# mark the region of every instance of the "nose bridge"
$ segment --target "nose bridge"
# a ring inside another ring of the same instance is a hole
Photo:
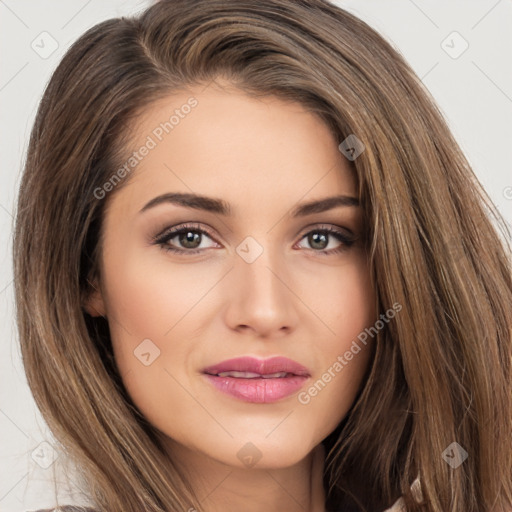
[[[285,328],[289,329],[295,326],[298,318],[294,295],[286,285],[289,275],[283,255],[251,237],[247,237],[236,249],[234,270],[231,274],[231,288],[228,320],[232,327],[247,326],[261,333],[267,333]]]

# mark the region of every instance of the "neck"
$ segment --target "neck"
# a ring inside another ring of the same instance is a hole
[[[283,512],[325,512],[325,498],[323,484],[323,475],[325,452],[323,445],[319,445],[303,459],[292,466],[284,468],[244,468],[232,467],[176,443],[170,441],[173,457],[183,467],[198,498],[201,506],[205,512],[263,512]]]

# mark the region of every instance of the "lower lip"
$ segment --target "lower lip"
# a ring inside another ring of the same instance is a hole
[[[267,379],[261,378],[248,379],[229,377],[222,377],[205,374],[208,380],[219,390],[238,399],[248,402],[255,403],[272,403],[296,393],[304,384],[308,378],[304,376],[297,376],[278,378],[271,378]]]

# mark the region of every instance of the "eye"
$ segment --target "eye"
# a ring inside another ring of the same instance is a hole
[[[219,246],[215,244],[205,246],[203,243],[207,237],[211,239],[210,233],[196,223],[189,225],[183,225],[171,228],[158,235],[154,238],[154,243],[161,246],[162,249],[176,253],[185,254],[193,254],[198,253],[205,249]]]
[[[184,224],[167,229],[162,233],[153,238],[153,243],[160,246],[164,250],[172,252],[176,254],[196,254],[201,252],[205,249],[219,247],[219,244],[213,241],[213,236],[204,228],[197,224]],[[349,235],[337,228],[330,226],[319,226],[317,229],[311,230],[302,236],[300,241],[306,241],[310,246],[310,248],[304,247],[299,244],[299,248],[305,248],[324,255],[336,254],[349,249],[357,239],[353,235]],[[211,242],[207,243],[208,238]]]
[[[305,240],[310,246],[313,251],[328,255],[329,254],[336,254],[349,249],[354,244],[356,237],[346,234],[340,230],[332,227],[333,226],[324,226],[310,231],[303,236],[301,240]]]

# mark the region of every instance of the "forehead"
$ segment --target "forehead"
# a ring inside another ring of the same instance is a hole
[[[126,154],[126,163],[129,159],[128,187],[119,194],[139,208],[154,195],[172,191],[179,191],[225,198],[230,203],[249,204],[257,198],[260,206],[277,202],[293,202],[335,193],[355,195],[355,173],[338,149],[336,140],[325,123],[318,116],[299,103],[288,101],[272,96],[254,98],[233,87],[212,84],[206,87],[196,86],[174,93],[151,104],[139,116],[130,133],[131,142]]]

